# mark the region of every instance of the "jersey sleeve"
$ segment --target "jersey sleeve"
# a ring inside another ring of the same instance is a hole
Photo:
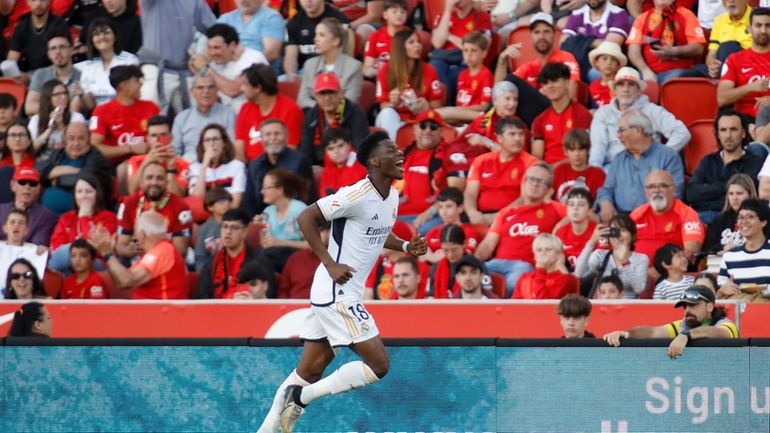
[[[697,18],[694,13],[685,9],[681,11],[685,18],[685,32],[687,43],[703,44],[707,44],[703,30]]]
[[[135,204],[133,207],[131,200],[125,200],[119,205],[117,215],[118,224],[117,231],[118,234],[127,235],[132,235],[134,230]]]
[[[532,140],[544,140],[543,121],[544,117],[547,110],[538,115],[534,120],[532,124]]]
[[[172,269],[174,262],[174,254],[169,248],[174,248],[170,243],[163,243],[161,247],[156,249],[156,251],[150,251],[143,256],[139,261],[131,267],[131,270],[141,268],[148,272],[152,280],[153,279],[168,272]]]
[[[423,86],[424,86],[426,94],[426,99],[429,101],[441,101],[442,97],[442,92],[439,79],[436,72],[434,68],[428,64],[424,64]]]
[[[693,241],[702,243],[705,238],[705,231],[703,226],[697,213],[691,208],[683,206],[681,214],[682,222],[682,238],[683,242],[689,242]]]
[[[492,232],[502,237],[502,230],[504,222],[504,219],[507,214],[506,209],[501,209],[497,214],[494,221],[490,227],[488,232]]]
[[[290,115],[286,123],[286,127],[288,131],[288,140],[287,144],[291,147],[298,147],[301,140],[303,121],[303,112],[295,103],[290,110]]]
[[[480,165],[484,158],[477,157],[471,164],[468,175],[467,182],[480,182]]]
[[[643,26],[646,21],[646,17],[648,13],[641,14],[635,19],[628,37],[626,40],[626,45],[638,45],[642,44],[643,38]]]
[[[98,134],[103,136],[107,136],[107,126],[105,122],[104,115],[104,107],[107,107],[109,105],[103,105],[96,108],[93,113],[89,121],[89,129],[92,134]]]
[[[715,324],[716,327],[721,327],[728,330],[730,332],[731,338],[739,338],[739,331],[735,323],[725,318]]]
[[[360,183],[349,187],[343,187],[337,192],[320,199],[316,203],[324,218],[328,221],[353,216],[364,201],[362,199],[367,195]]]
[[[722,66],[720,81],[724,80],[728,80],[736,83],[739,81],[738,76],[738,69],[735,63],[735,56],[730,55],[732,56],[728,56]]]
[[[192,236],[191,234],[193,219],[191,211],[185,201],[180,199],[177,208],[176,216],[170,224],[169,231],[173,237],[181,236],[186,237]]]
[[[670,338],[675,338],[679,333],[679,331],[681,327],[681,320],[676,320],[678,321],[671,322],[666,325],[665,326]]]

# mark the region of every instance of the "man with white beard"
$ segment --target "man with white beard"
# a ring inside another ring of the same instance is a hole
[[[689,260],[701,250],[705,234],[705,230],[696,211],[675,197],[676,187],[671,174],[664,170],[654,170],[647,177],[644,187],[648,202],[635,209],[629,216],[637,223],[637,238],[634,251],[648,255],[652,264],[656,250],[669,242],[681,247]]]

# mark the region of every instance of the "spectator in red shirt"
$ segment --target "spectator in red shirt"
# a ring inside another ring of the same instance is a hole
[[[566,201],[567,207],[567,216],[569,223],[562,226],[554,233],[562,241],[565,256],[570,267],[574,269],[577,259],[588,241],[591,237],[597,224],[591,217],[592,215],[593,200],[589,191],[582,187],[576,187],[569,190]]]
[[[683,249],[688,259],[692,259],[701,249],[705,236],[705,230],[696,211],[675,197],[676,186],[670,173],[664,170],[653,170],[647,177],[645,183],[645,191],[648,202],[635,209],[629,216],[637,223],[637,233],[636,250],[646,255],[651,263],[657,249],[667,243],[673,243]]]
[[[494,76],[484,63],[489,45],[489,39],[482,32],[474,31],[465,35],[462,40],[462,51],[463,59],[467,67],[460,72],[457,79],[457,106],[480,112],[486,108],[492,99],[492,87],[494,83]]]
[[[346,130],[341,128],[331,128],[325,130],[321,138],[321,144],[324,150],[324,166],[321,171],[321,176],[319,186],[319,197],[324,197],[334,193],[342,187],[351,185],[367,176],[368,172],[356,159],[356,154],[353,149],[349,136]]]
[[[407,255],[396,260],[393,267],[393,273],[394,295],[392,299],[401,299],[406,300],[425,299],[426,284],[421,284],[421,273],[416,256]]]
[[[88,241],[101,255],[118,289],[129,289],[132,299],[185,299],[189,298],[186,284],[181,284],[186,278],[186,268],[185,261],[167,237],[168,226],[162,214],[152,211],[142,213],[138,218],[136,236],[139,248],[145,252],[141,259],[129,268],[123,265],[113,251],[113,238],[105,228],[98,227],[93,230]]]
[[[532,251],[532,242],[539,233],[550,233],[566,213],[563,205],[554,201],[545,201],[550,194],[553,177],[550,165],[538,161],[527,169],[521,188],[521,204],[508,206],[499,212],[493,224],[477,249],[475,255],[483,260],[492,259],[487,262],[488,271],[503,274],[506,278],[506,298],[511,296],[521,275],[534,269],[534,257]]]
[[[611,41],[602,41],[596,48],[589,52],[588,57],[591,64],[602,76],[589,84],[589,93],[596,107],[600,107],[604,105],[609,104],[613,97],[611,85],[617,72],[623,67],[627,65],[627,58],[623,53],[620,46],[616,43]]]
[[[189,162],[176,155],[176,150],[172,144],[171,127],[171,121],[167,116],[158,115],[150,118],[147,123],[147,135],[146,140],[150,151],[146,154],[133,156],[127,162],[127,168],[128,190],[129,194],[134,194],[140,189],[141,177],[139,175],[148,164],[154,161],[158,162],[165,167],[168,175],[167,190],[179,196],[186,196],[189,178]]]
[[[383,18],[385,25],[371,34],[366,40],[364,51],[363,73],[366,78],[376,78],[380,69],[389,62],[393,36],[399,31],[404,29],[407,18],[407,11],[408,7],[405,0],[386,0],[384,3]]]
[[[748,30],[751,34],[752,42],[751,48],[734,53],[727,58],[722,68],[721,76],[717,90],[717,100],[720,107],[735,104],[735,109],[754,118],[757,113],[759,107],[770,105],[770,8],[757,8],[752,11]]]
[[[463,46],[463,39],[468,33],[476,31],[483,32],[488,39],[491,35],[492,26],[489,14],[485,11],[473,9],[473,0],[447,0],[444,4],[444,11],[442,15],[437,17],[432,29],[431,42],[434,48],[430,54],[430,62],[436,71],[440,81],[447,84],[447,105],[454,105],[458,76],[463,66],[463,54],[461,50]]]
[[[0,167],[6,166],[17,167],[35,167],[35,152],[29,131],[24,123],[13,123],[5,131],[5,138],[4,142],[0,148]]]
[[[452,187],[447,187],[440,192],[437,197],[435,206],[436,212],[441,220],[442,224],[429,230],[425,236],[429,252],[422,256],[421,259],[431,263],[435,263],[444,258],[444,254],[441,234],[446,226],[451,225],[457,225],[461,227],[465,235],[464,241],[460,242],[461,246],[464,244],[464,249],[467,254],[473,254],[478,246],[480,236],[470,225],[461,222],[461,217],[464,212],[464,201],[463,192],[456,188]]]
[[[654,0],[654,8],[642,13],[635,18],[634,23],[626,43],[628,47],[628,56],[631,62],[642,74],[644,81],[656,81],[661,84],[669,79],[678,77],[694,66],[697,60],[704,53],[706,42],[703,31],[695,14],[686,8],[677,6],[673,0]]]
[[[279,93],[277,78],[274,72],[270,66],[261,64],[248,67],[242,72],[245,78],[242,87],[247,100],[242,106],[236,119],[235,134],[236,155],[238,159],[248,162],[264,154],[264,149],[260,132],[260,127],[264,120],[277,119],[282,121],[288,132],[287,143],[292,149],[296,149],[300,143],[303,123],[303,113],[295,101],[287,96]]]
[[[271,264],[259,247],[251,247],[246,244],[246,237],[250,220],[248,214],[242,209],[237,209],[231,209],[224,213],[220,227],[221,239],[221,247],[211,258],[207,259],[200,274],[198,293],[198,298],[231,298],[242,289],[239,285],[238,274],[244,264],[253,261],[266,265]],[[270,277],[269,292],[273,298],[275,289],[274,278]],[[273,267],[269,265],[269,271],[273,273]]]
[[[143,75],[140,68],[134,65],[121,65],[110,69],[110,83],[117,93],[114,99],[96,108],[90,119],[91,141],[102,153],[109,160],[114,163],[119,163],[133,155],[146,153],[148,149],[145,139],[148,118],[160,113],[160,109],[155,103],[139,99]]]
[[[563,246],[558,237],[549,233],[541,233],[533,241],[532,248],[535,259],[535,270],[522,275],[518,281],[512,299],[559,299],[566,295],[579,293],[579,281],[574,275],[570,274],[566,267]]]
[[[396,140],[398,130],[405,122],[414,120],[418,114],[430,108],[440,107],[442,95],[439,80],[434,67],[422,60],[422,45],[416,31],[405,29],[394,34],[391,52],[391,60],[378,72],[376,97],[380,104],[381,110],[376,119],[375,125],[385,130],[392,140]]]
[[[554,185],[555,199],[565,203],[568,192],[577,184],[582,184],[590,191],[591,197],[595,198],[597,191],[603,186],[606,176],[605,172],[600,167],[589,166],[589,156],[591,144],[589,133],[584,129],[571,129],[564,136],[563,141],[564,151],[567,159],[555,165],[554,170]]]
[[[464,194],[465,209],[471,222],[475,224],[491,224],[495,219],[499,210],[511,204],[518,199],[521,193],[525,173],[528,167],[539,160],[524,150],[526,133],[526,126],[520,119],[502,119],[496,123],[497,142],[499,143],[499,150],[487,153],[476,158],[471,166]]]
[[[440,259],[436,260],[430,270],[428,278],[428,291],[430,296],[436,299],[456,298],[460,296],[460,288],[455,278],[455,265],[460,258],[466,254],[472,254],[475,249],[475,245],[472,251],[468,251],[467,244],[468,240],[464,228],[457,224],[446,224],[441,228],[439,236],[434,239],[435,243],[439,244]]]
[[[478,115],[464,131],[461,136],[447,146],[445,165],[444,169],[447,174],[447,185],[461,189],[465,189],[465,181],[471,164],[476,157],[499,147],[497,142],[496,125],[500,119],[510,119],[515,118],[519,100],[519,91],[514,83],[507,81],[500,81],[495,84],[492,90],[493,106],[485,112]]]
[[[536,89],[540,88],[537,78],[543,65],[549,62],[563,62],[570,68],[570,98],[574,99],[577,94],[577,83],[580,79],[580,73],[579,64],[571,53],[560,50],[554,46],[555,34],[555,29],[552,16],[541,12],[531,16],[529,26],[532,45],[538,54],[537,58],[520,66],[514,71],[514,75],[527,82],[531,87]],[[495,72],[495,81],[503,80],[506,75],[509,57],[514,59],[521,57],[521,46],[517,44],[511,44],[498,56],[498,62]]]
[[[109,296],[108,287],[101,277],[94,269],[94,264],[96,257],[96,250],[85,239],[81,238],[74,241],[69,249],[70,255],[70,264],[73,274],[64,279],[60,295],[60,299],[107,299]]]
[[[569,97],[570,73],[569,68],[563,63],[549,62],[542,69],[537,79],[542,86],[541,91],[551,102],[551,106],[534,119],[533,126],[533,138],[531,151],[533,156],[546,162],[552,164],[562,161],[565,157],[562,144],[565,133],[574,128],[589,129],[591,124],[592,116],[588,109],[578,102]]]

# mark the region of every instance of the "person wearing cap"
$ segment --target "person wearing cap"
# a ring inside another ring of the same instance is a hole
[[[363,78],[362,63],[345,52],[349,28],[336,18],[329,17],[324,19],[315,27],[316,55],[305,62],[297,103],[305,110],[309,109],[316,105],[317,100],[313,99],[315,79],[319,74],[330,72],[337,76],[340,83],[340,87],[346,98],[351,101],[358,101],[360,96]]]
[[[513,74],[523,80],[531,87],[535,89],[540,89],[541,85],[536,81],[541,69],[547,62],[562,62],[570,68],[570,97],[574,99],[577,94],[577,83],[580,79],[580,67],[574,56],[569,52],[560,50],[554,46],[555,30],[553,19],[550,14],[540,12],[531,16],[529,25],[531,42],[537,54],[537,58],[518,67]],[[511,44],[498,55],[498,62],[495,72],[495,81],[504,80],[510,58],[515,60],[521,56],[521,44]]]
[[[767,271],[770,266],[770,245],[768,241],[768,221],[770,221],[770,212],[767,201],[756,199],[747,199],[742,202],[738,212],[737,223],[741,234],[745,240],[745,244],[733,248],[723,254],[718,281],[720,287],[717,293],[720,298],[748,298],[753,301],[758,295],[758,300],[766,301],[770,296],[770,276]]]
[[[627,58],[623,53],[620,46],[616,43],[609,41],[602,41],[600,45],[594,49],[589,54],[589,61],[592,67],[599,72],[601,76],[589,84],[589,93],[596,107],[600,107],[611,102],[613,95],[611,88],[612,83],[619,69],[627,65]]]
[[[20,167],[15,170],[10,186],[13,196],[13,201],[0,204],[0,221],[5,221],[12,208],[25,211],[27,215],[28,232],[23,241],[38,245],[49,245],[50,238],[57,221],[55,215],[45,207],[38,203],[41,191],[41,180],[39,172],[35,168],[25,167]],[[0,240],[6,240],[6,235],[0,231]]]
[[[599,207],[601,220],[607,222],[616,212],[629,213],[647,201],[645,193],[647,176],[656,169],[666,170],[672,177],[671,188],[675,188],[676,198],[682,198],[684,193],[684,169],[679,154],[655,140],[651,120],[640,110],[630,110],[622,115],[618,124],[618,136],[623,142],[624,150],[616,155],[606,170],[607,174],[604,184],[597,193],[596,203]]]
[[[404,150],[404,178],[400,188],[399,218],[414,225],[423,235],[436,226],[442,223],[437,214],[436,199],[438,192],[436,185],[443,183],[437,177],[443,164],[446,145],[442,136],[442,131],[446,126],[440,114],[435,109],[430,109],[419,114],[413,126],[415,138],[414,142],[407,145]]]
[[[108,160],[113,163],[119,163],[133,155],[146,153],[148,149],[145,139],[147,131],[147,119],[160,113],[160,108],[153,102],[140,99],[140,92],[142,84],[143,75],[140,68],[134,65],[121,65],[110,69],[110,83],[117,92],[113,99],[95,109],[90,120],[91,143],[97,147]]]
[[[628,55],[631,62],[641,72],[644,79],[648,81],[657,81],[660,85],[669,79],[678,77],[697,63],[698,59],[703,53],[707,42],[702,29],[695,14],[690,10],[680,6],[676,6],[674,0],[653,0],[654,8],[642,13],[636,17],[630,34],[626,42],[628,46]]]
[[[684,308],[684,318],[659,326],[637,326],[632,329],[609,332],[602,337],[611,346],[618,347],[621,343],[621,339],[672,339],[667,351],[670,358],[678,358],[684,354],[684,349],[691,340],[709,338],[732,339],[739,338],[739,331],[735,323],[728,318],[724,307],[715,307],[715,294],[710,287],[695,285],[686,290],[676,304],[674,308]]]
[[[457,261],[454,267],[455,270],[454,277],[460,289],[460,295],[459,299],[469,299],[473,300],[484,299],[499,299],[499,296],[490,290],[483,288],[483,282],[487,272],[486,265],[479,259],[471,255],[465,255]]]
[[[464,201],[465,209],[471,223],[489,225],[496,219],[498,211],[512,203],[520,197],[524,180],[525,171],[539,160],[525,150],[527,131],[526,126],[520,119],[500,119],[496,125],[496,140],[499,144],[499,150],[483,154],[474,159],[470,169],[464,192]]]
[[[720,107],[723,107],[734,104],[736,110],[752,117],[756,117],[759,109],[770,105],[770,35],[767,30],[770,25],[770,8],[757,8],[752,11],[748,30],[751,34],[752,44],[751,48],[745,49],[730,55],[723,65],[720,79],[717,89],[717,101]]]
[[[355,146],[369,133],[368,122],[366,116],[357,103],[357,99],[350,99],[344,95],[339,78],[335,73],[326,72],[316,75],[313,93],[316,103],[304,117],[302,133],[299,151],[307,156],[312,162],[316,173],[324,166],[324,149],[321,145],[321,138],[326,130],[333,128],[342,128],[348,131],[351,143]]]
[[[662,143],[664,137],[666,141],[665,146],[678,153],[690,141],[691,135],[686,125],[667,110],[659,105],[652,103],[643,93],[647,85],[636,70],[630,67],[622,67],[617,73],[614,80],[610,85],[615,95],[609,104],[602,106],[594,112],[590,130],[591,142],[591,148],[589,156],[589,164],[607,169],[613,158],[624,150],[624,146],[619,136],[619,120],[624,113],[631,110],[636,110],[641,112],[651,121],[650,130],[655,141]]]
[[[719,14],[715,18],[712,14],[713,23],[709,37],[708,51],[704,63],[697,64],[683,76],[692,77],[719,78],[722,65],[729,55],[735,52],[752,47],[752,35],[747,30],[750,26],[750,17],[753,9],[748,5],[748,0],[731,0],[717,3],[700,1],[698,11],[699,20],[703,26],[707,27],[704,21],[702,8],[704,3],[716,3],[717,9],[710,6],[708,12]]]

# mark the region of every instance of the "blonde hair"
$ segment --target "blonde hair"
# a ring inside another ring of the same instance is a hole
[[[730,177],[725,186],[725,198],[724,205],[721,212],[726,213],[732,210],[729,201],[727,193],[731,185],[738,185],[747,191],[748,195],[747,199],[757,198],[757,192],[752,178],[746,174],[742,173],[737,173]]]
[[[549,233],[540,233],[534,240],[532,245],[533,253],[537,247],[542,245],[543,246],[550,247],[560,253],[564,253],[564,249],[562,241],[556,235]]]

